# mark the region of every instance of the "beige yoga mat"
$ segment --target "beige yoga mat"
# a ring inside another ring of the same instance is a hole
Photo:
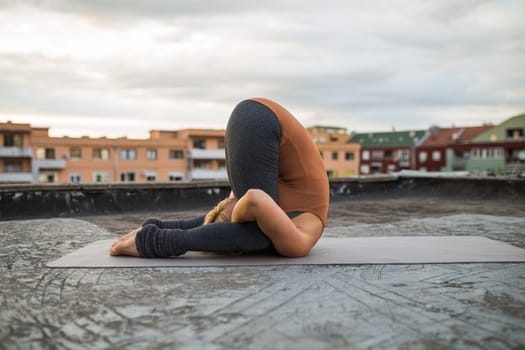
[[[111,239],[94,242],[47,264],[48,267],[63,268],[148,267],[236,266],[273,265],[318,265],[341,264],[410,264],[455,263],[512,262],[525,262],[525,250],[502,242],[478,236],[404,236],[402,237],[365,237],[343,238],[322,238],[312,250],[308,256],[301,258],[288,258],[272,255],[253,254],[239,255],[225,255],[195,252],[191,252],[179,257],[160,259],[151,259],[128,257],[113,257],[108,254],[109,248],[115,240]]]

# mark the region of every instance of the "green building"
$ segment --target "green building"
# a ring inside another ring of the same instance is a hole
[[[521,114],[510,118],[502,123],[480,134],[471,140],[469,144],[469,156],[465,163],[465,169],[472,173],[504,174],[505,173],[525,173],[525,114]]]
[[[400,131],[384,132],[362,133],[354,134],[349,142],[361,144],[360,167],[360,174],[364,175],[395,172],[404,169],[414,169],[414,164],[415,146],[426,134],[426,130],[414,130],[410,131]]]

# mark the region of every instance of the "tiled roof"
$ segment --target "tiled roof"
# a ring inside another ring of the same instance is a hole
[[[424,147],[428,147],[445,146],[453,142],[458,139],[462,132],[462,128],[444,128],[440,129],[430,130],[430,133],[423,143],[419,146]]]
[[[488,125],[482,125],[484,126],[468,127],[442,128],[440,129],[431,130],[429,134],[424,141],[419,147],[442,147],[454,143],[461,143],[466,142],[470,140],[474,137],[487,130],[494,126]]]
[[[359,133],[354,135],[349,142],[362,144],[360,146],[364,148],[397,147],[412,147],[425,135],[426,131],[424,130],[415,130],[413,131],[401,131],[385,132],[363,133]]]
[[[461,136],[459,140],[459,141],[463,142],[468,141],[486,131],[494,127],[493,125],[482,125],[484,126],[472,127],[468,127],[464,128],[465,130]]]

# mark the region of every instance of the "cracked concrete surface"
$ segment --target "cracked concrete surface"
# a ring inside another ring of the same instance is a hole
[[[516,349],[525,348],[525,264],[482,264],[317,266],[110,269],[47,269],[44,264],[93,241],[117,236],[98,225],[77,219],[41,220],[0,222],[0,272],[0,349],[97,349],[128,348],[169,349],[394,349]],[[525,247],[525,221],[523,217],[460,214],[442,217],[416,218],[387,223],[360,224],[327,228],[326,235],[331,237],[378,235],[481,235],[505,241],[520,247]]]

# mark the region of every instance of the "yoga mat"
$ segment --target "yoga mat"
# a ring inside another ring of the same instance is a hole
[[[289,258],[272,255],[253,254],[237,255],[225,255],[196,252],[189,252],[182,256],[162,259],[150,259],[130,257],[113,257],[108,254],[109,248],[116,239],[97,241],[47,264],[48,267],[102,268],[107,267],[175,267],[207,266],[294,265],[363,264],[419,264],[442,263],[473,263],[496,262],[525,262],[525,250],[502,242],[478,236],[405,236],[401,237],[365,237],[343,238],[321,238],[308,256],[300,258]]]

